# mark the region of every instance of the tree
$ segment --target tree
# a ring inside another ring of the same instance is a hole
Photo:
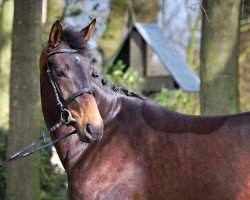
[[[41,1],[27,0],[26,1],[14,0],[14,19],[12,39],[11,79],[10,82],[10,128],[8,137],[7,152],[8,157],[14,152],[18,151],[33,140],[39,133],[39,110],[40,106],[39,99],[39,77],[38,68],[39,52],[41,49]],[[6,184],[6,200],[30,200],[39,199],[39,153],[30,157],[10,163],[7,167]]]
[[[241,21],[240,34],[240,54],[239,58],[240,68],[239,85],[240,91],[241,111],[249,111],[250,109],[250,100],[249,102],[250,96],[250,92],[249,94],[250,88],[249,82],[250,80],[250,0],[244,0],[243,7],[243,13]]]
[[[206,11],[210,22],[206,21],[206,17],[204,12],[202,27],[201,48],[200,58],[201,56],[201,90],[200,94],[201,104],[201,114],[222,114],[239,112],[239,103],[238,80],[238,68],[239,46],[239,28],[240,22],[241,0],[226,0],[228,1],[218,0],[214,1],[210,0],[208,1],[203,1],[203,7]]]
[[[11,49],[11,35],[12,31],[13,15],[13,0],[3,0],[2,2],[1,0],[0,11],[0,97],[1,101],[0,106],[0,121],[1,125],[7,125],[9,120],[7,116],[9,112],[8,104],[9,102],[9,81],[10,71]]]
[[[190,32],[190,35],[188,40],[187,53],[187,64],[192,67],[195,68],[196,66],[194,58],[195,56],[195,49],[196,37],[196,33],[199,27],[201,14],[200,14],[201,12],[197,15],[193,23],[192,20],[191,15],[188,11],[187,16],[187,21]]]

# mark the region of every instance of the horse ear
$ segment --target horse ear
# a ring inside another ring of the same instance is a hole
[[[91,23],[87,26],[81,30],[81,32],[83,39],[84,43],[87,43],[92,35],[94,31],[95,27],[96,19],[93,19]]]
[[[49,38],[48,45],[52,48],[54,48],[58,46],[60,42],[62,33],[62,27],[58,19],[52,26]]]

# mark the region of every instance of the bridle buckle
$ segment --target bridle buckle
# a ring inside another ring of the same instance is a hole
[[[74,123],[77,123],[77,121],[74,117],[73,119],[71,112],[67,109],[64,109],[61,113],[61,121],[63,121],[67,126]]]

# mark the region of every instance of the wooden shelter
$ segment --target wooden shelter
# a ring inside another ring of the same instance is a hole
[[[111,64],[115,63],[119,60],[121,60],[125,63],[126,67],[131,67],[139,72],[144,78],[144,83],[140,86],[141,92],[153,92],[160,91],[161,87],[165,87],[169,89],[176,89],[180,88],[184,91],[189,92],[199,92],[200,86],[200,80],[198,76],[188,66],[176,48],[166,40],[162,32],[159,27],[155,24],[143,23],[135,23],[134,25],[122,43],[120,47],[110,61]]]

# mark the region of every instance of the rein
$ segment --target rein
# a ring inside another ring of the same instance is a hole
[[[34,153],[47,147],[51,146],[60,141],[65,139],[73,134],[77,133],[77,131],[75,130],[67,134],[64,133],[57,139],[42,146],[35,149],[30,149],[41,141],[45,141],[45,138],[51,133],[66,123],[62,122],[61,120],[60,122],[53,126],[47,131],[42,133],[39,137],[23,149],[12,155],[5,161],[3,162],[5,163],[0,164],[0,168],[12,161],[26,157]]]
[[[60,49],[58,50],[52,51],[45,56],[48,77],[53,89],[56,98],[57,104],[59,107],[61,113],[61,117],[59,122],[53,126],[47,131],[42,133],[39,137],[23,149],[12,155],[7,159],[4,163],[0,164],[0,168],[2,167],[11,161],[23,158],[28,156],[36,152],[45,148],[53,145],[58,142],[62,140],[66,140],[66,138],[78,132],[75,130],[67,134],[63,133],[62,133],[60,137],[55,140],[35,149],[30,149],[41,141],[45,141],[45,138],[56,130],[60,127],[64,125],[68,126],[72,124],[73,123],[77,123],[77,122],[72,116],[71,112],[67,109],[64,107],[66,106],[72,101],[79,96],[80,96],[85,93],[94,94],[94,89],[91,87],[86,87],[77,91],[71,95],[71,96],[66,99],[64,99],[62,94],[61,91],[56,83],[53,79],[52,73],[47,59],[52,56],[56,54],[64,53],[68,53],[72,54],[74,53],[78,53],[78,51],[74,49]],[[61,98],[63,100],[63,104],[61,100]]]

